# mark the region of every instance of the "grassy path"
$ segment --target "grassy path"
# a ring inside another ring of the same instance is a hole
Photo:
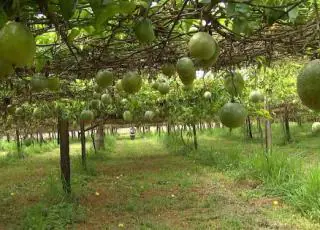
[[[247,194],[252,190],[252,184],[237,182],[227,175],[210,167],[180,155],[169,154],[164,146],[154,138],[130,140],[123,139],[116,142],[114,151],[104,153],[108,157],[93,159],[89,159],[93,175],[84,175],[74,169],[72,175],[74,183],[81,184],[81,189],[76,188],[77,200],[86,212],[85,221],[76,224],[73,229],[154,229],[158,230],[165,229],[288,229],[319,229],[319,225],[314,224],[298,215],[275,198],[248,198]],[[13,229],[8,226],[18,226],[22,219],[25,208],[35,205],[41,201],[46,195],[49,174],[59,175],[59,150],[55,148],[52,152],[32,156],[24,160],[0,168],[0,229]],[[79,154],[80,144],[71,144],[71,155]],[[60,186],[58,178],[56,183]]]
[[[87,185],[91,191],[82,201],[82,205],[88,207],[89,212],[88,221],[78,227],[82,229],[119,229],[166,229],[314,229],[319,228],[300,216],[295,216],[294,212],[275,198],[257,199],[248,200],[244,194],[251,189],[250,184],[238,184],[228,177],[210,167],[206,167],[182,156],[168,154],[163,146],[154,139],[139,139],[134,141],[126,140],[118,141],[114,152],[108,162],[103,162],[98,165],[98,177]],[[276,199],[278,204],[273,204]]]

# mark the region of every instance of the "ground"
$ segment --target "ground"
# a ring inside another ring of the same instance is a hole
[[[137,138],[133,141],[126,138],[118,138],[113,148],[107,149],[102,156],[96,157],[90,152],[93,157],[89,159],[89,172],[85,173],[79,169],[78,157],[80,150],[79,142],[71,144],[71,149],[73,168],[72,178],[75,195],[72,202],[77,204],[82,210],[83,216],[68,224],[70,229],[238,229],[319,229],[320,225],[304,217],[284,202],[279,197],[261,196],[255,196],[251,194],[260,183],[254,180],[238,180],[229,173],[207,165],[200,161],[183,155],[170,153],[162,141],[156,137]],[[60,184],[58,176],[59,170],[59,152],[57,147],[45,153],[34,154],[24,159],[0,164],[0,229],[42,229],[37,221],[26,214],[39,204],[44,204],[49,208],[56,201],[54,192]],[[203,145],[214,144],[216,136],[206,137],[199,137],[199,146]],[[237,143],[233,138],[225,141],[231,145]]]

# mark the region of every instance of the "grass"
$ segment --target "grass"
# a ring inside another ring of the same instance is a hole
[[[59,151],[57,147],[30,153],[27,158],[10,160],[9,153],[6,164],[0,166],[0,211],[0,229],[182,229],[320,229],[317,218],[320,207],[318,193],[320,186],[320,172],[316,163],[319,159],[320,150],[317,149],[317,137],[309,134],[306,127],[293,127],[293,141],[285,146],[278,138],[274,140],[275,146],[267,162],[262,150],[261,142],[258,138],[246,141],[241,130],[235,130],[230,134],[228,130],[218,129],[199,133],[199,149],[194,151],[190,141],[188,146],[184,146],[178,136],[162,137],[145,135],[133,141],[126,137],[106,137],[106,150],[95,153],[88,141],[88,169],[83,171],[80,158],[80,146],[78,142],[71,143],[72,181],[72,195],[66,196],[60,187],[59,168]],[[281,131],[276,127],[274,134]]]

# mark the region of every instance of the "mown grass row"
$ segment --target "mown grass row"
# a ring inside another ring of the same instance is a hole
[[[52,172],[44,178],[40,178],[36,180],[33,178],[27,183],[19,183],[15,186],[11,185],[0,192],[0,198],[3,204],[6,202],[11,202],[16,198],[15,187],[18,186],[18,190],[25,189],[27,197],[33,197],[38,201],[34,204],[25,208],[19,209],[19,213],[22,213],[22,220],[15,224],[19,224],[12,227],[19,229],[64,229],[68,226],[84,221],[86,217],[85,208],[80,205],[79,201],[80,197],[87,193],[86,188],[86,184],[97,174],[96,165],[100,162],[105,160],[109,157],[107,153],[113,151],[115,144],[115,137],[107,136],[105,142],[105,150],[102,152],[95,152],[88,140],[87,163],[87,170],[83,169],[80,155],[80,145],[74,141],[71,141],[71,149],[72,195],[66,195],[62,189],[58,164],[59,160],[59,147],[55,141],[47,141],[41,144],[35,143],[28,146],[24,145],[21,150],[24,155],[24,159],[19,159],[16,149],[15,141],[10,142],[2,141],[0,144],[0,150],[4,153],[0,157],[0,167],[9,170],[21,170],[21,174],[26,169],[35,171],[35,162],[43,168],[45,172]],[[34,184],[34,189],[30,187],[30,183]],[[24,167],[20,168],[23,163]],[[5,209],[0,211],[5,212]],[[73,148],[75,144],[76,148]]]
[[[272,153],[265,154],[263,144],[258,138],[252,140],[245,138],[241,129],[235,130],[231,133],[226,129],[217,129],[202,132],[199,139],[200,147],[198,150],[194,150],[191,143],[185,146],[181,140],[181,135],[177,133],[163,138],[164,143],[172,153],[185,155],[204,165],[215,168],[231,175],[237,180],[255,180],[258,186],[248,195],[255,196],[258,194],[262,196],[274,196],[279,197],[302,213],[308,217],[318,221],[320,220],[320,168],[318,163],[320,159],[320,137],[311,133],[311,125],[308,124],[301,127],[292,125],[292,141],[285,145],[281,127],[276,125],[273,130],[273,137],[274,145]]]

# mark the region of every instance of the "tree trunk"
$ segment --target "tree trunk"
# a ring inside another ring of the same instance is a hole
[[[272,149],[272,134],[271,123],[269,119],[265,119],[265,149],[266,153],[270,153]],[[270,111],[270,108],[268,99],[266,97],[265,102],[265,109],[268,111]]]
[[[39,133],[40,143],[40,145],[41,147],[44,141],[43,135],[41,130]]]
[[[193,133],[194,145],[194,146],[196,150],[198,149],[198,145],[197,136],[196,128],[195,124],[192,124]]]
[[[7,142],[10,142],[10,134],[8,133],[6,133],[6,136]]]
[[[257,118],[257,127],[260,134],[260,138],[263,139],[263,132],[261,124],[261,122],[260,118]]]
[[[170,135],[171,128],[169,122],[167,125],[167,134]]]
[[[58,123],[58,126],[57,126],[58,128],[57,128],[57,144],[59,145],[60,144],[60,128]],[[59,122],[58,122],[59,123]]]
[[[85,131],[84,122],[81,121],[80,124],[80,128],[81,144],[81,153],[82,165],[85,170],[87,168],[86,159],[86,142]]]
[[[288,110],[286,105],[285,107],[284,122],[285,131],[286,139],[287,142],[290,142],[291,140],[290,128],[289,123],[289,115]]]
[[[16,129],[16,144],[18,156],[19,158],[23,158],[23,155],[21,151],[21,147],[20,136],[19,128],[17,126]]]
[[[251,121],[250,116],[247,116],[247,134],[250,139],[252,139],[253,138],[252,129]]]
[[[60,141],[60,158],[61,178],[64,192],[70,194],[71,192],[70,169],[70,165],[69,146],[69,136],[68,127],[69,123],[68,120],[63,119],[59,116],[58,122]]]
[[[100,123],[97,130],[96,141],[96,146],[97,150],[101,150],[105,148],[105,144],[104,139],[105,141],[104,125],[102,122],[101,125]]]
[[[95,143],[94,132],[94,131],[92,128],[91,132],[91,136],[93,147],[96,154],[97,151]]]

